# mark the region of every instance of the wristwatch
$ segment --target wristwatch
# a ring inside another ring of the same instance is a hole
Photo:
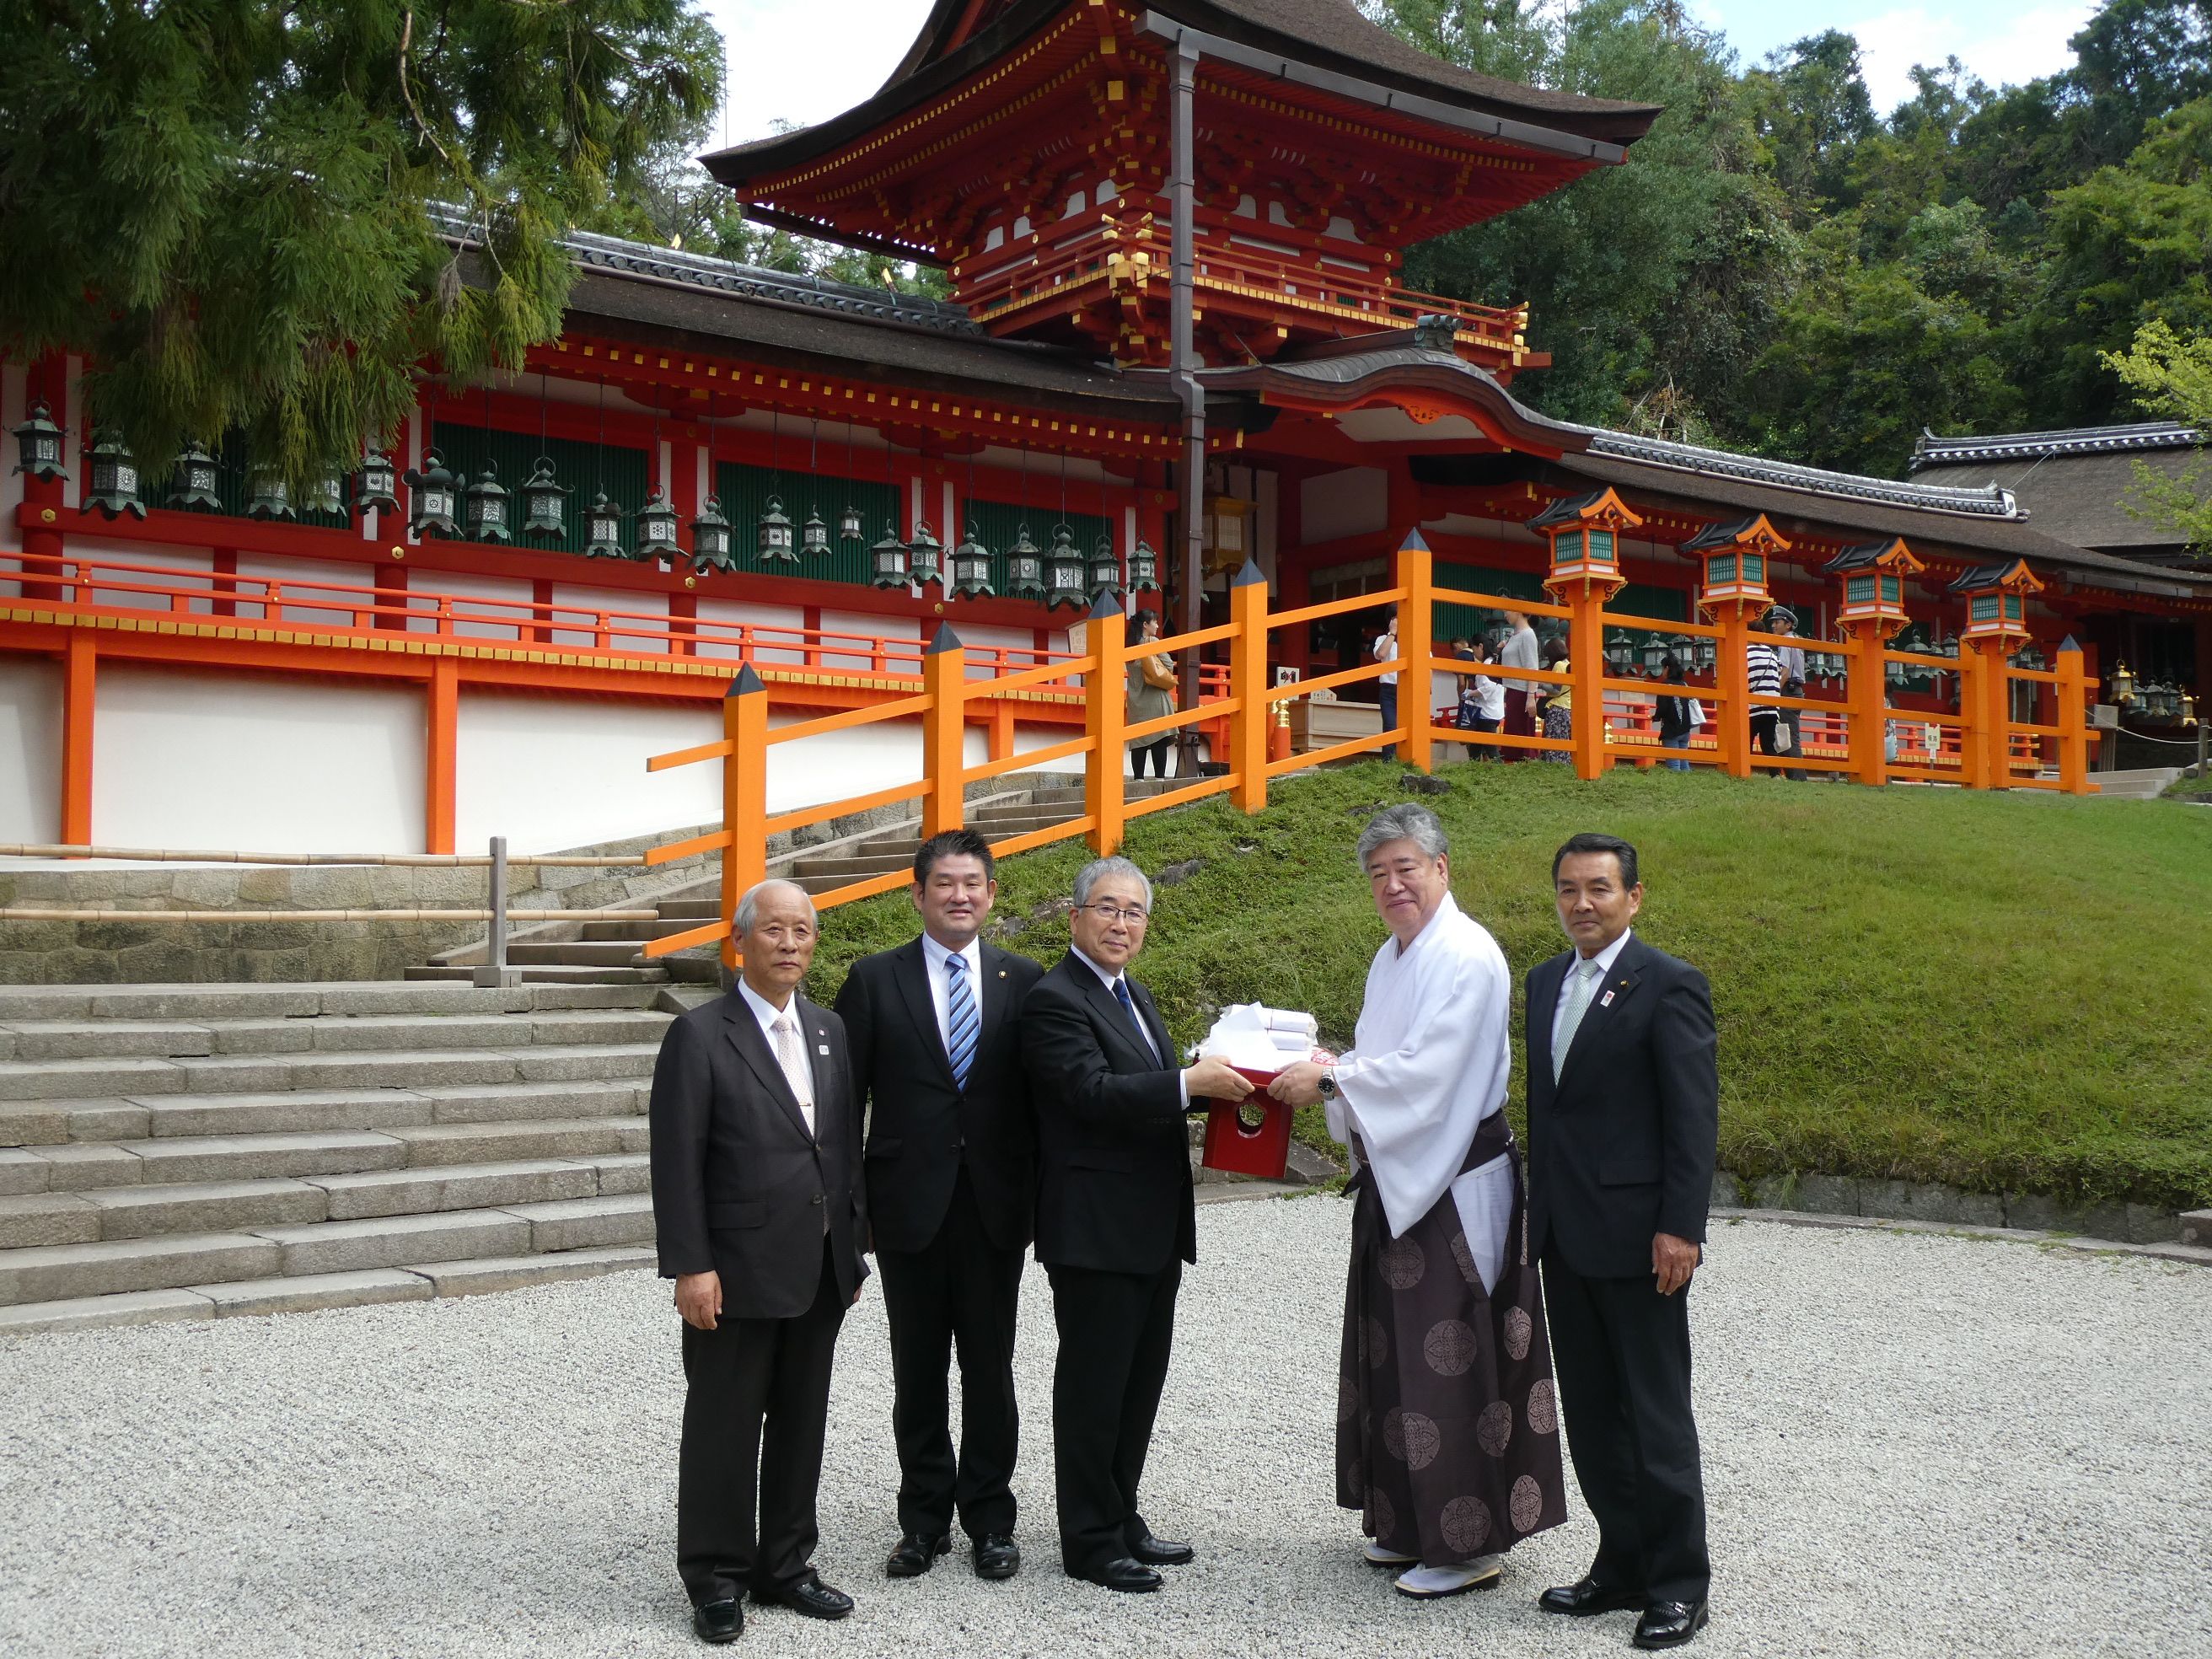
[[[1328,1101],[1335,1099],[1340,1092],[1332,1068],[1323,1068],[1316,1084],[1322,1100]]]

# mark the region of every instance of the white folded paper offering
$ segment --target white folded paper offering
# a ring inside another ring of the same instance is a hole
[[[1196,1051],[1200,1055],[1218,1055],[1240,1069],[1270,1075],[1311,1054],[1318,1024],[1311,1014],[1254,1005],[1234,1005],[1224,1010]]]

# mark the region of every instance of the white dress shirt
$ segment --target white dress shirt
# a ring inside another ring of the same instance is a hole
[[[1115,988],[1125,975],[1109,970],[1089,957],[1078,947],[1071,946],[1073,954],[1098,976],[1118,1003],[1119,996]],[[1149,1029],[1146,1026],[1140,1014],[1136,1023],[1140,1028],[1146,1046],[1161,1063],[1164,1069],[1174,1064],[1172,1056],[1160,1055]],[[1177,1067],[1179,1091],[1185,1107],[1188,1105],[1188,1087],[1187,1076]]]
[[[810,1136],[817,1133],[813,1086],[807,1048],[809,1035],[797,1007],[797,996],[793,994],[784,1009],[776,1008],[741,978],[737,981],[740,993],[757,1020],[771,1055],[776,1057],[797,1100]],[[796,1073],[785,1060],[774,1029],[776,1021],[787,1016],[796,1031],[799,1066]]]
[[[951,1031],[950,1021],[947,960],[956,954],[963,960],[971,996],[980,1023],[983,1010],[983,990],[981,964],[980,938],[971,939],[964,948],[954,953],[925,932],[921,936],[921,945],[939,1035],[949,1058],[951,1054]]]
[[[1376,661],[1388,660],[1397,658],[1400,654],[1397,639],[1394,629],[1377,635],[1372,647],[1372,653]],[[1398,672],[1394,670],[1378,676],[1380,684],[1395,685],[1398,680]]]
[[[1577,950],[1575,962],[1571,963],[1562,979],[1553,1017],[1552,1038],[1554,1058],[1558,1060],[1557,1048],[1560,1026],[1571,990],[1583,960]],[[1601,982],[1610,972],[1617,958],[1633,935],[1632,929],[1628,929],[1598,953],[1595,959],[1599,964],[1598,977]],[[1592,1000],[1593,1005],[1601,988],[1593,988]],[[1589,1012],[1586,1007],[1584,1013],[1585,1022]]]

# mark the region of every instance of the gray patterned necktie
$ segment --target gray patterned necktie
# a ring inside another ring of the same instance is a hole
[[[1576,981],[1570,991],[1553,1047],[1552,1062],[1555,1085],[1560,1076],[1565,1056],[1571,1048],[1577,1030],[1586,1012],[1602,969],[1596,958],[1579,959],[1576,969]]]

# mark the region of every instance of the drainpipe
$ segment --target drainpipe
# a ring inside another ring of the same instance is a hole
[[[1203,392],[1195,377],[1198,367],[1194,342],[1194,88],[1200,47],[1188,33],[1177,35],[1173,46],[1170,173],[1169,183],[1171,216],[1170,374],[1182,402],[1184,442],[1180,490],[1183,535],[1179,580],[1181,614],[1175,631],[1195,631],[1203,623],[1200,586],[1203,556],[1202,498],[1206,475],[1206,420]],[[1195,708],[1200,698],[1200,673],[1197,652],[1181,653],[1182,708]],[[1194,740],[1183,752],[1194,756]]]

